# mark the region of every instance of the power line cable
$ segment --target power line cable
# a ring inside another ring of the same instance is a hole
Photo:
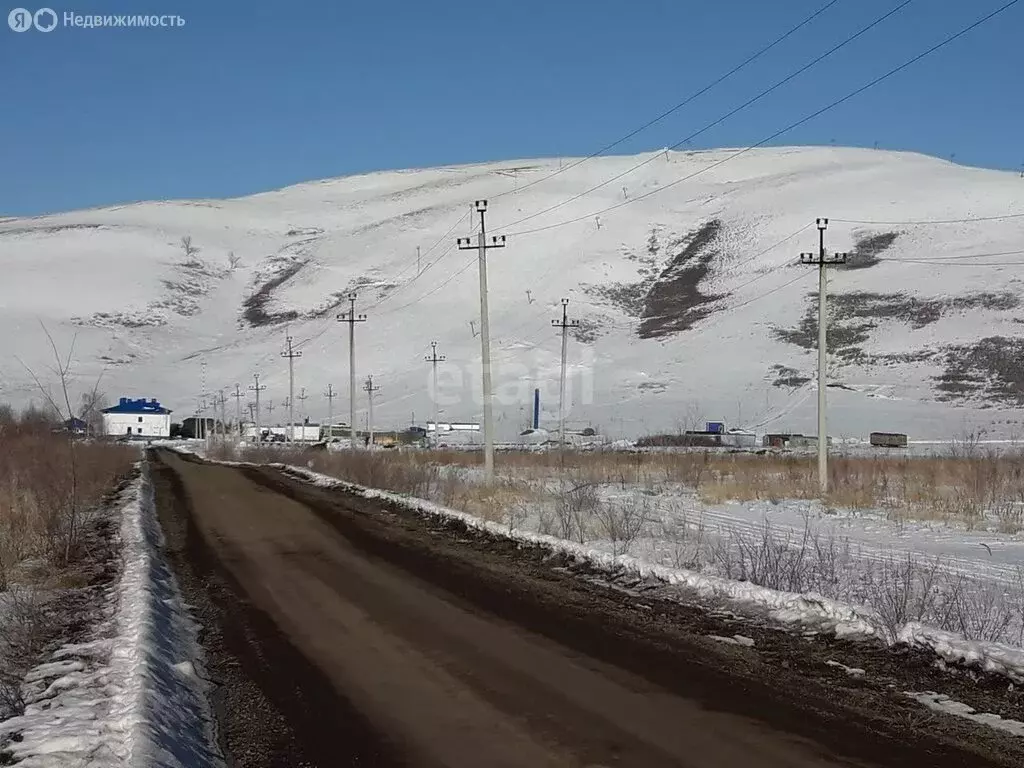
[[[732,110],[670,147],[676,149],[755,103],[862,36],[910,4],[914,0],[903,0],[902,2],[811,61],[791,73]],[[611,183],[628,175],[652,162],[659,157],[659,153],[606,180],[554,205],[523,217],[501,228],[512,227],[546,214],[573,202]]]
[[[585,157],[544,177],[535,180],[513,190],[495,194],[490,197],[496,199],[531,187],[573,169],[619,145],[678,111],[726,80],[783,42],[841,0],[831,0],[811,14],[721,76],[634,130]],[[464,214],[443,237],[420,256],[426,256],[466,219]],[[399,290],[414,282],[414,278],[368,309],[374,309]],[[434,263],[438,261],[454,249],[449,247]],[[412,267],[410,263],[398,276]],[[905,5],[913,0],[906,0]]]
[[[739,150],[720,160],[702,168],[686,176],[645,193],[600,210],[560,222],[511,233],[506,233],[508,237],[524,236],[591,219],[596,216],[616,210],[664,191],[718,167],[761,146],[839,106],[869,89],[895,75],[936,51],[946,46],[1019,3],[1021,0],[1011,0],[1005,4],[955,33],[948,36],[941,41],[838,99],[773,133],[758,142]]]
[[[723,82],[783,42],[841,0],[831,0],[811,14],[724,74],[717,78],[647,122],[594,152],[548,175],[513,189],[491,196],[495,199],[524,190],[574,169],[618,146],[663,120],[678,111]]]
[[[727,310],[732,311],[748,306],[792,285],[797,282],[813,274],[811,271],[804,271],[792,279],[750,299],[735,305],[729,306]]]
[[[950,261],[966,260],[978,258],[985,258],[1023,254],[1024,250],[1013,250],[1015,251],[991,252],[987,253],[948,255],[935,256],[925,259],[886,257],[881,258],[878,260],[893,263],[899,263],[904,261],[910,263],[939,261],[937,262]]]
[[[902,263],[927,265],[944,267],[947,266],[972,267],[995,267],[1024,266],[1024,262],[986,262],[982,263],[972,262],[957,262],[928,260],[902,259],[895,260],[891,259],[886,259],[890,263]]]
[[[981,217],[974,217],[958,219],[936,220],[885,221],[832,218],[832,222],[872,225],[892,225],[913,226],[940,225],[994,221],[1024,218],[1024,213],[1011,214]]]

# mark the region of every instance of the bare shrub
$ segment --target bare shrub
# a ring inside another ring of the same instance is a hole
[[[510,503],[506,511],[506,523],[509,534],[518,528],[522,527],[529,517],[529,509],[526,503],[519,501],[515,501]]]
[[[805,529],[799,537],[794,540],[795,534],[788,532],[776,534],[769,521],[765,520],[755,536],[734,529],[713,551],[714,563],[728,578],[749,582],[776,590],[800,592],[808,591],[810,587],[807,547],[811,538],[809,529]]]
[[[595,486],[589,483],[576,486],[558,491],[556,496],[555,513],[558,527],[557,533],[560,538],[576,541],[581,544],[586,543],[590,530],[590,524],[601,505]]]
[[[700,569],[704,563],[706,539],[706,530],[702,516],[694,525],[676,515],[664,516],[657,528],[656,538],[669,548],[669,564],[678,569]]]
[[[537,532],[543,535],[550,536],[556,536],[558,525],[556,513],[554,508],[545,506],[540,509],[538,513],[538,523]]]
[[[863,583],[863,600],[877,611],[887,631],[894,637],[901,626],[910,621],[924,621],[929,618],[941,617],[942,583],[941,565],[938,559],[925,562],[909,553],[899,558],[887,558],[860,572]],[[938,624],[949,624],[943,620]]]
[[[638,498],[634,497],[620,503],[605,502],[597,504],[593,512],[599,532],[612,543],[614,555],[626,554],[650,521],[650,499],[646,497]]]
[[[184,264],[187,266],[201,266],[202,262],[197,254],[202,250],[197,246],[193,245],[191,236],[183,236],[180,240],[180,244],[184,257]]]
[[[998,530],[1003,533],[1014,534],[1021,532],[1024,528],[1024,506],[1020,501],[1007,499],[1004,499],[996,503],[993,509],[994,514],[998,522]]]
[[[0,615],[3,619],[0,623],[0,721],[23,711],[22,684],[26,675],[38,662],[39,657],[54,633],[55,619],[47,609],[46,601],[40,592],[31,588],[14,587],[0,596]]]
[[[1015,622],[1015,606],[1007,597],[1006,588],[994,584],[974,581],[958,574],[950,588],[946,590],[943,613],[945,619],[942,628],[957,632],[970,639],[984,641],[1000,641],[1005,639]]]

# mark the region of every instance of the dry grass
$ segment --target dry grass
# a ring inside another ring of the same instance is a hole
[[[105,496],[127,475],[138,456],[134,450],[122,445],[70,440],[67,436],[54,434],[48,420],[33,411],[16,420],[8,409],[0,409],[0,720],[21,711],[21,682],[59,630],[59,621],[50,605],[57,589],[72,582],[76,563],[85,555],[84,540]]]
[[[975,451],[972,455],[940,457],[833,457],[829,464],[829,493],[824,503],[831,508],[884,510],[891,519],[957,522],[972,528],[988,521],[1007,534],[1024,531],[1024,463],[1017,457]],[[548,454],[528,453],[498,454],[496,472],[505,477],[536,481],[570,476],[575,480],[624,487],[659,488],[669,484],[694,489],[705,503],[819,498],[816,457],[770,454],[694,452],[615,453],[611,452]],[[468,466],[479,463],[478,455],[444,454],[423,454],[418,460]]]
[[[501,519],[495,504],[537,502],[544,494],[538,490],[555,482],[571,487],[585,484],[652,489],[683,486],[696,492],[702,502],[807,500],[819,498],[816,457],[774,454],[694,452],[499,452],[496,456],[496,473],[502,482],[494,489],[481,489],[467,474],[481,465],[480,453],[451,451],[301,452],[289,460],[353,482],[428,498],[492,519]],[[972,528],[986,524],[1010,534],[1024,530],[1024,460],[974,450],[948,457],[831,457],[829,466],[830,492],[824,502],[827,508],[883,511],[893,520],[930,520],[960,523]],[[281,450],[263,450],[245,455],[248,460],[281,461]]]
[[[0,591],[5,589],[14,569],[27,561],[42,561],[58,568],[66,565],[77,557],[81,536],[99,502],[129,470],[138,457],[136,452],[126,446],[102,443],[73,442],[36,424],[7,423],[0,426],[0,573]]]

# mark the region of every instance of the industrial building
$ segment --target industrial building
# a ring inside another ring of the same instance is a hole
[[[166,438],[170,437],[171,410],[163,407],[156,399],[133,399],[121,397],[118,404],[102,410],[104,433],[109,436],[128,437],[135,439]]]

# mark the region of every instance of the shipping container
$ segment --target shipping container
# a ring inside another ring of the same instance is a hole
[[[869,438],[871,446],[882,447],[906,447],[908,443],[908,439],[906,434],[899,433],[871,432]]]

